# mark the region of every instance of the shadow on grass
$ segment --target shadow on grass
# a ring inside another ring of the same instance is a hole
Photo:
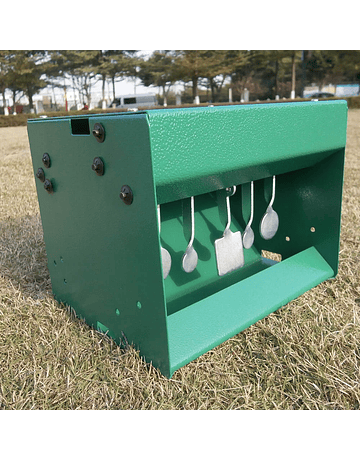
[[[23,216],[17,219],[6,219],[0,222],[0,278],[10,282],[13,287],[20,293],[22,298],[30,298],[38,304],[38,300],[50,299],[55,302],[59,308],[66,311],[69,319],[73,322],[80,323],[90,330],[92,329],[84,320],[78,317],[74,309],[69,305],[56,301],[53,294],[46,252],[40,215],[34,215],[30,216]],[[114,342],[106,333],[101,335],[105,340]],[[126,343],[121,347],[123,351],[129,349],[129,344]]]
[[[0,222],[0,275],[4,278],[10,280],[12,284],[18,288],[25,294],[37,299],[51,294],[51,283],[50,276],[47,265],[47,258],[46,254],[40,215],[32,215],[14,219],[5,219]]]

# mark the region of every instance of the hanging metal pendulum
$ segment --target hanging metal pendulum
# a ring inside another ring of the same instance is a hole
[[[254,233],[251,227],[252,221],[253,221],[254,207],[254,183],[255,182],[251,181],[251,199],[250,197],[251,205],[251,211],[250,218],[243,234],[243,245],[245,249],[250,249],[253,244],[254,240]]]
[[[195,229],[194,206],[194,197],[191,197],[190,202],[190,213],[191,231],[191,235],[189,243],[184,254],[182,258],[182,267],[185,272],[190,273],[196,268],[198,261],[198,255],[193,246],[194,239],[195,233]]]
[[[226,200],[227,223],[222,237],[216,240],[215,241],[215,250],[219,277],[236,270],[244,265],[244,259],[242,239],[240,231],[233,233],[230,228],[231,224],[231,215],[229,194],[234,194],[236,190],[236,186],[226,190],[225,200]]]
[[[170,271],[171,267],[171,257],[169,253],[166,249],[161,246],[162,267],[163,269],[163,279],[166,279]],[[159,233],[160,235],[161,227],[161,226],[160,205],[158,205],[157,208],[158,219]]]
[[[272,195],[271,200],[263,217],[260,224],[260,233],[262,237],[266,240],[273,238],[277,231],[279,226],[279,218],[277,212],[272,208],[275,198],[275,174],[273,177]]]

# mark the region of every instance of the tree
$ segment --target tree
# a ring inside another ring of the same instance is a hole
[[[316,50],[312,51],[307,51],[305,61],[306,79],[308,83],[316,83],[320,86],[322,86],[327,82],[329,82],[329,78],[331,76],[337,60],[337,52]]]
[[[113,91],[113,100],[116,96],[115,91],[115,82],[123,80],[127,77],[136,76],[139,60],[136,56],[137,50],[107,50],[102,55],[102,63],[97,72],[102,75],[103,83],[103,89],[105,85],[104,80],[104,74],[106,79],[108,78],[111,80]]]
[[[47,82],[53,89],[57,87],[59,88],[63,88],[65,92],[65,100],[66,98],[66,90],[67,86],[66,83],[67,73],[70,67],[70,63],[67,56],[61,51],[48,51],[48,58],[45,65],[45,70],[47,78]]]
[[[28,97],[30,109],[33,109],[33,96],[39,92],[42,88],[46,87],[47,84],[43,77],[45,72],[44,61],[45,51],[19,50],[21,51],[14,51],[10,56],[9,60],[8,83],[8,88],[12,90],[13,94],[14,109],[15,111],[15,99],[17,93],[22,92]]]
[[[277,53],[281,53],[279,57],[279,66],[278,77],[286,81],[291,81],[291,97],[295,96],[296,86],[296,77],[297,71],[296,73],[297,65],[301,62],[302,51],[294,50],[286,50]]]
[[[103,101],[105,98],[105,84],[107,79],[111,79],[113,86],[113,96],[115,99],[115,81],[117,81],[134,74],[134,65],[138,65],[138,60],[134,56],[137,51],[115,50],[97,50],[87,51],[57,50],[48,52],[49,58],[46,63],[46,68],[49,84],[54,87],[64,87],[66,90],[65,79],[71,78],[73,90],[78,93],[80,102],[84,104],[86,101],[90,106],[91,100],[91,91],[94,84],[100,79],[102,82]]]
[[[104,103],[105,97],[105,88],[106,80],[111,71],[112,67],[111,60],[109,57],[109,51],[103,50],[102,49],[99,53],[98,61],[97,72],[100,76],[102,81],[102,100]]]
[[[253,51],[249,51],[250,55],[249,65],[250,71],[254,78],[258,80],[261,88],[265,89],[265,97],[272,98],[285,92],[295,91],[296,77],[296,67],[300,61],[301,51],[287,50],[257,50]]]
[[[201,77],[207,78],[211,93],[211,98],[212,102],[216,102],[217,96],[223,85],[227,76],[231,74],[234,69],[234,60],[231,52],[224,50],[209,50],[202,53]]]
[[[266,67],[266,68],[270,70],[270,76],[271,74],[271,69],[273,69],[273,84],[271,87],[271,96],[273,99],[277,95],[279,95],[279,79],[281,75],[281,71],[283,71],[283,60],[291,55],[292,51],[282,50],[273,50],[269,51],[264,51],[262,54]]]
[[[98,67],[100,51],[96,50],[60,50],[58,51],[49,51],[51,58],[47,65],[53,78],[57,79],[61,79],[66,77],[70,77],[73,89],[78,92],[80,101],[84,105],[86,101],[90,107],[91,101],[91,91],[96,79]],[[65,86],[60,84],[57,86]]]
[[[9,83],[8,75],[10,66],[9,63],[9,57],[11,52],[6,50],[0,50],[0,89],[2,96],[3,102],[3,106],[5,109],[6,105],[6,100],[5,93]]]
[[[241,94],[244,90],[246,88],[250,89],[253,92],[258,92],[258,85],[256,81],[256,70],[257,66],[256,59],[255,55],[256,51],[246,50],[232,50],[228,52],[228,59],[232,62],[231,81],[231,85],[234,90]]]
[[[177,76],[177,80],[181,80],[185,82],[192,81],[192,95],[194,101],[198,96],[198,89],[199,79],[205,75],[207,71],[206,55],[207,51],[191,50],[181,50],[175,52],[175,59],[174,63],[175,67],[175,71]]]
[[[215,91],[220,91],[226,77],[230,75],[232,90],[238,86],[240,87],[240,91],[242,91],[246,85],[246,81],[250,73],[250,67],[248,66],[251,56],[251,52],[240,50],[227,50],[225,51],[212,51],[210,52],[213,58],[215,58],[213,65],[210,65],[210,69],[209,76],[212,72],[213,76],[208,77],[212,90],[212,100],[216,101]]]
[[[330,56],[333,63],[333,66],[331,74],[332,83],[346,83],[344,82],[354,83],[356,82],[360,83],[360,50],[343,50],[341,51],[328,51],[328,55]]]
[[[156,86],[162,88],[164,100],[164,105],[167,105],[167,97],[171,87],[177,80],[174,63],[174,53],[171,51],[162,51],[158,50],[153,52],[149,59],[140,61],[140,70],[138,75],[142,82],[146,86]]]

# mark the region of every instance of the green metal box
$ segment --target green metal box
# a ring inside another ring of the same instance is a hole
[[[171,109],[28,120],[28,131],[53,292],[56,299],[69,305],[90,325],[107,333],[118,343],[132,343],[144,358],[169,378],[178,369],[323,281],[337,275],[338,261],[344,157],[346,139],[347,105],[345,101],[318,101],[219,107]],[[253,244],[245,243],[244,234],[250,219],[254,237]],[[265,257],[263,251],[281,254],[280,263]],[[276,212],[278,220],[273,218],[269,203]]]

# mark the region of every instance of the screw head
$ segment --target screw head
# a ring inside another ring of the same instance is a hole
[[[41,168],[39,168],[36,173],[36,177],[42,182],[45,182],[45,173],[43,169]]]
[[[133,194],[131,189],[128,185],[124,185],[121,189],[120,195],[119,195],[123,202],[127,205],[131,205],[133,201]]]
[[[95,157],[92,164],[92,170],[95,171],[98,176],[102,176],[104,173],[104,164],[100,157]]]
[[[51,164],[51,162],[50,157],[48,153],[44,153],[42,159],[42,161],[44,165],[46,168],[50,168]]]
[[[50,194],[54,193],[53,192],[53,185],[51,181],[47,179],[46,179],[44,183],[44,189]]]
[[[100,143],[104,142],[105,138],[105,132],[104,128],[101,123],[95,123],[93,128],[92,133],[98,142]]]

